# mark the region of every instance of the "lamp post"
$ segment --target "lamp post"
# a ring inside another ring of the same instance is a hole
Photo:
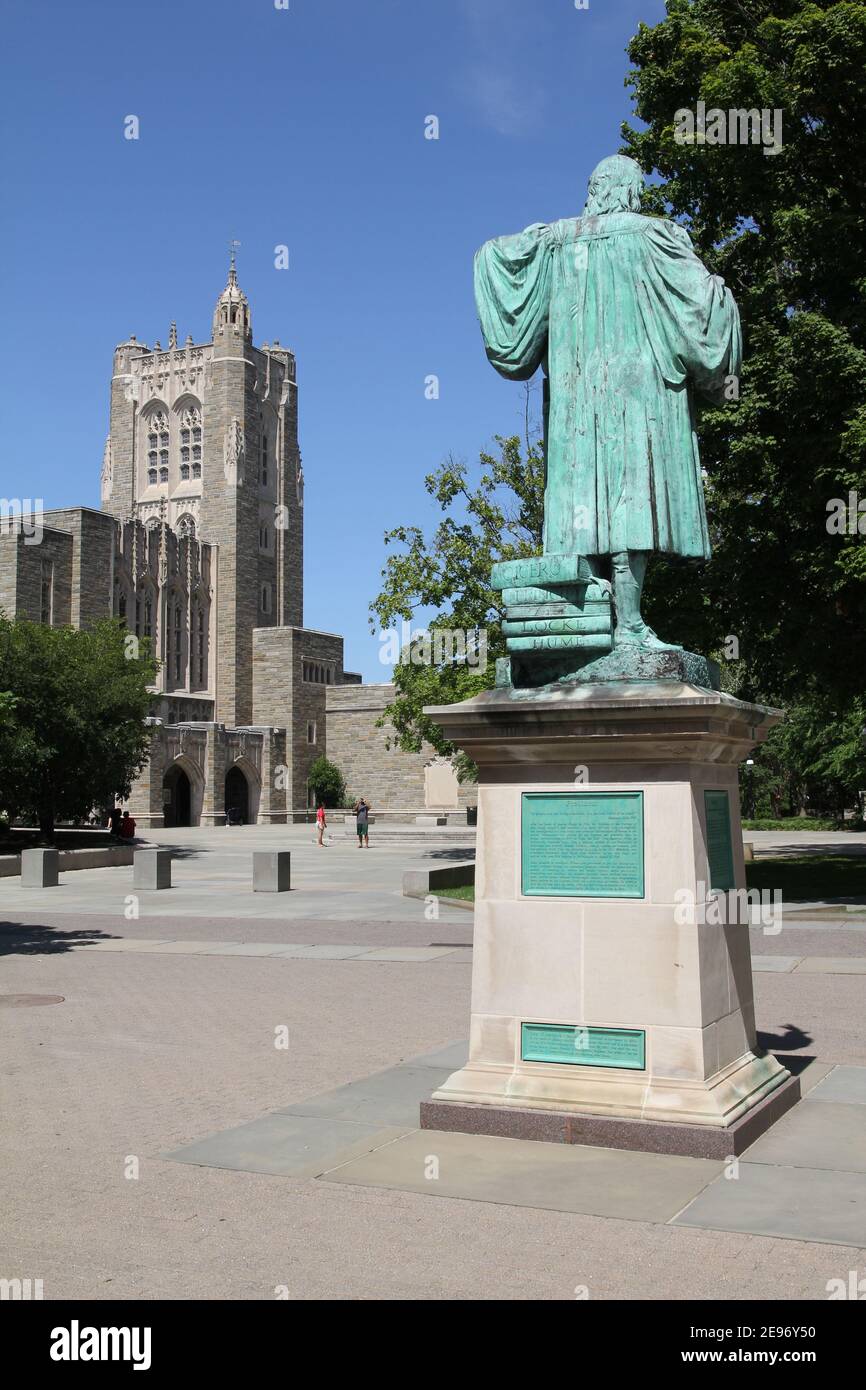
[[[748,819],[754,819],[755,813],[754,788],[754,759],[748,758],[745,762],[747,774],[747,797]]]

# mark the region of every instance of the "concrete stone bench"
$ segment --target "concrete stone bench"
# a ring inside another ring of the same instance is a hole
[[[448,819],[446,815],[417,815],[414,819],[415,824],[421,826],[442,826],[447,825]]]
[[[59,886],[59,852],[55,849],[29,849],[21,852],[21,887],[32,888]]]
[[[133,845],[72,849],[57,849],[60,872],[90,868],[133,865]],[[21,872],[21,853],[29,851],[0,855],[0,878],[18,876]]]
[[[133,888],[145,891],[168,889],[172,887],[171,866],[172,853],[170,849],[143,849],[134,851],[133,862]]]
[[[291,855],[290,851],[262,851],[253,853],[253,892],[281,892],[290,890],[290,869]]]

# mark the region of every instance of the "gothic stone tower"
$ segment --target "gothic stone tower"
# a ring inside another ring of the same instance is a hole
[[[236,728],[253,722],[252,652],[254,628],[303,625],[303,486],[297,431],[297,392],[294,354],[277,344],[253,346],[249,304],[238,284],[233,255],[228,280],[215,308],[211,342],[178,346],[174,324],[165,351],[158,342],[152,349],[132,338],[115,349],[111,394],[110,434],[106,446],[102,479],[102,508],[116,517],[195,536],[215,549],[217,562],[212,571],[209,677],[216,721]],[[169,657],[170,623],[167,619],[156,634],[158,651],[164,662]]]

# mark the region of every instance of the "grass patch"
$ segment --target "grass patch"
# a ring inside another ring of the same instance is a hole
[[[749,888],[770,891],[781,891],[784,901],[814,901],[832,898],[861,897],[866,899],[866,855],[858,857],[842,855],[825,854],[764,858],[746,864],[746,881]],[[475,902],[475,885],[466,886],[437,888],[434,896]]]
[[[742,830],[756,831],[808,832],[812,831],[823,832],[841,830],[858,830],[862,828],[859,823],[851,821],[843,823],[829,819],[792,817],[781,819],[742,819]]]
[[[781,891],[784,901],[814,901],[832,898],[861,897],[866,899],[866,855],[857,858],[830,854],[769,858],[746,863],[746,879],[748,888],[770,891]],[[475,885],[457,887],[435,889],[435,896],[475,902]]]
[[[857,858],[840,855],[801,855],[785,858],[760,859],[746,864],[747,887],[770,891],[780,890],[785,901],[812,901],[830,898],[866,897],[866,856]]]

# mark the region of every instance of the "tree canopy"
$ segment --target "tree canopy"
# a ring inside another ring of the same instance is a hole
[[[404,547],[386,557],[381,591],[371,606],[372,619],[383,630],[402,630],[401,620],[419,620],[418,633],[430,633],[429,654],[422,650],[422,636],[402,645],[401,657],[394,668],[396,698],[385,712],[401,749],[417,751],[425,740],[443,755],[453,751],[439,727],[423,714],[423,705],[444,704],[471,697],[494,683],[496,658],[506,653],[500,625],[503,615],[500,594],[490,588],[490,569],[496,561],[538,554],[542,543],[544,475],[543,446],[528,420],[528,395],[526,436],[496,437],[498,454],[481,453],[479,474],[474,478],[465,462],[450,458],[424,480],[425,489],[444,512],[429,539],[419,526],[399,526],[385,533],[386,544]],[[471,659],[459,659],[460,638]],[[484,633],[484,642],[473,645],[476,635]]]
[[[128,797],[133,780],[147,761],[150,734],[144,721],[148,715],[157,665],[144,641],[140,643],[115,620],[106,620],[82,631],[66,627],[55,628],[22,619],[12,621],[0,613],[0,811],[12,818],[19,816],[37,820],[43,839],[52,840],[56,821],[83,817],[95,806],[113,804],[116,795]]]
[[[739,696],[789,708],[789,720],[756,755],[759,783],[775,806],[849,806],[866,784],[863,636],[866,618],[866,155],[858,118],[866,91],[866,5],[843,0],[669,0],[663,22],[640,26],[628,49],[636,124],[623,124],[624,147],[649,177],[643,210],[682,223],[708,267],[725,278],[740,306],[745,345],[743,373],[723,408],[701,410],[697,420],[713,556],[701,567],[654,560],[645,592],[647,621],[692,650],[721,657],[726,688]],[[428,540],[418,527],[395,527],[385,541],[405,548],[387,559],[382,590],[371,609],[384,627],[400,618],[433,613],[429,626],[486,627],[490,660],[484,676],[464,662],[395,666],[396,698],[388,713],[402,747],[419,748],[422,738],[447,753],[440,731],[422,715],[422,705],[460,700],[493,683],[493,657],[503,652],[498,598],[487,582],[492,561],[541,551],[543,447],[526,439],[499,439],[500,459],[482,455],[481,481],[472,485],[465,465],[449,460],[424,483],[447,515]],[[680,142],[682,110],[697,112],[700,101],[706,110],[781,113],[781,146],[766,154],[764,143],[712,143],[698,131],[693,144]]]
[[[645,210],[673,217],[686,226],[706,263],[729,283],[741,308],[745,348],[738,400],[704,413],[698,423],[714,554],[697,585],[688,571],[656,563],[648,588],[648,612],[678,614],[677,638],[695,650],[719,648],[729,635],[738,638],[742,692],[782,701],[798,700],[811,691],[844,703],[862,692],[862,664],[855,659],[866,623],[866,550],[861,533],[827,529],[833,499],[866,498],[866,155],[858,120],[866,86],[866,4],[793,1],[670,0],[664,22],[641,27],[628,48],[635,110],[646,129],[624,125],[625,148],[656,181],[646,193]],[[779,152],[767,155],[762,144],[677,143],[676,113],[700,102],[709,110],[767,109],[781,112],[782,138]]]

